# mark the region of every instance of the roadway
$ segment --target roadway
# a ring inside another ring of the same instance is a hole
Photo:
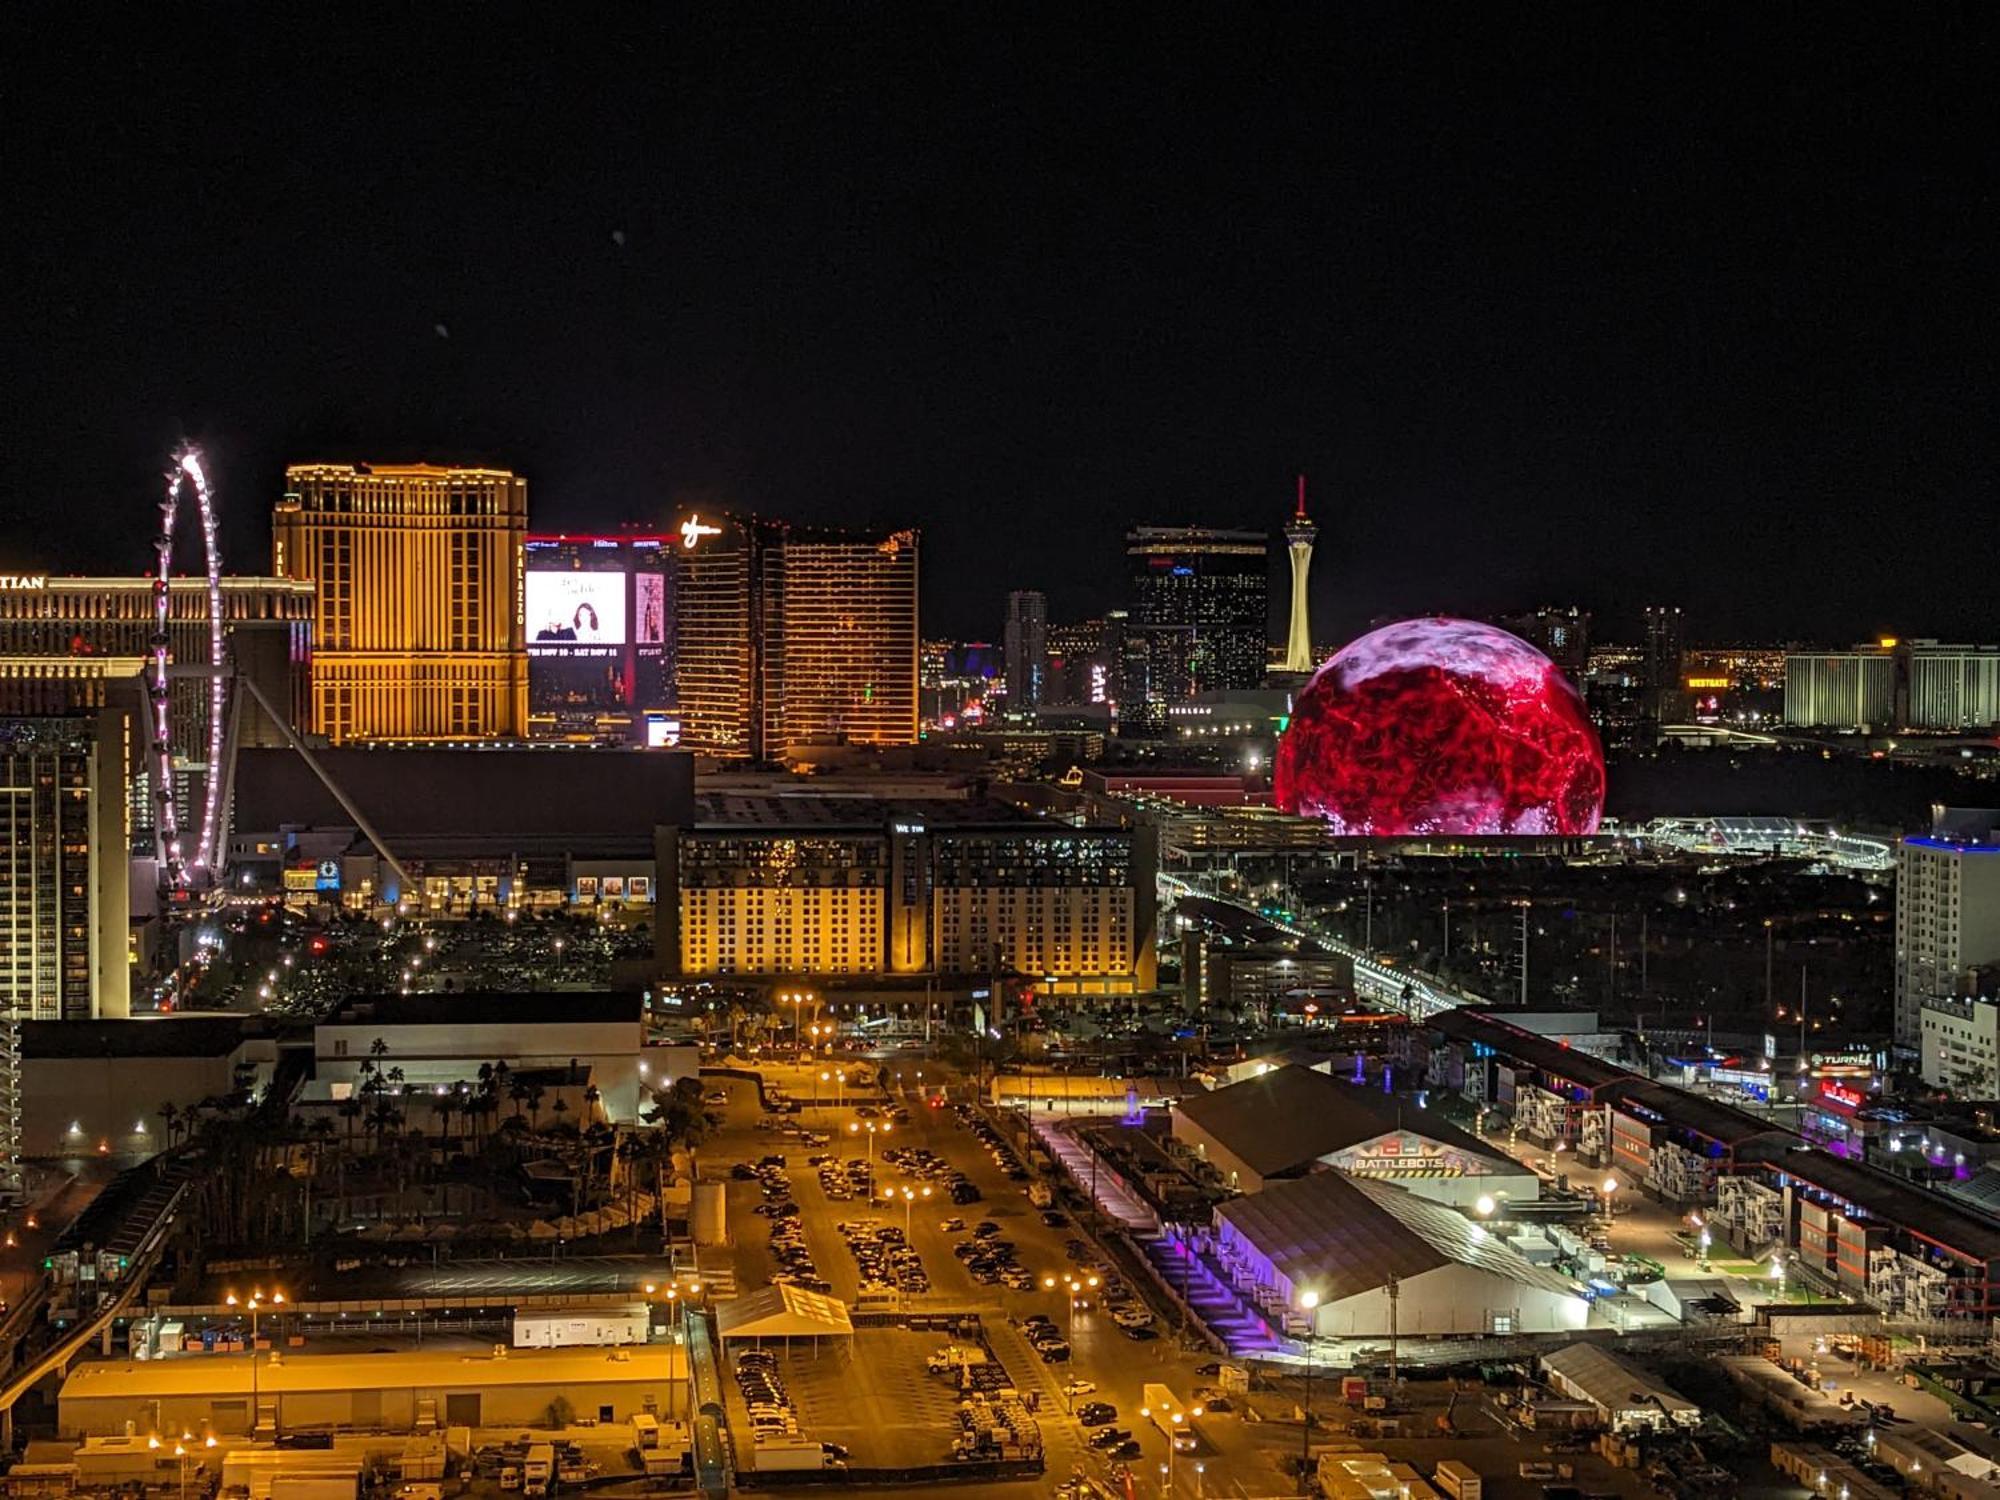
[[[1162,892],[1208,900],[1246,913],[1278,931],[1346,957],[1354,964],[1357,993],[1421,1020],[1448,1009],[1488,1003],[1480,997],[1455,988],[1437,976],[1413,968],[1384,964],[1364,950],[1339,939],[1322,923],[1308,917],[1295,919],[1272,916],[1250,903],[1174,874],[1161,873],[1157,880]]]

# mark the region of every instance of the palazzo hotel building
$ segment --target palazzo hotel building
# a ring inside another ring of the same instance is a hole
[[[317,587],[309,723],[332,743],[377,740],[462,741],[524,738],[528,729],[528,679],[523,626],[527,481],[505,470],[415,465],[302,464],[287,468],[286,491],[273,516],[273,572]]]

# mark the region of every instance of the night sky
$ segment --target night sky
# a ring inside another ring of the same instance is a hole
[[[1581,601],[1628,630],[1649,599],[1683,603],[1693,638],[1858,638],[1878,631],[1995,639],[1996,11],[1924,8],[1466,6],[1166,7],[1130,29],[1077,30],[1088,8],[545,6],[85,7],[24,3],[0,12],[1,332],[10,372],[0,410],[0,570],[135,571],[145,566],[156,474],[183,437],[203,443],[223,488],[231,566],[268,568],[268,512],[287,460],[483,460],[526,472],[538,530],[655,520],[692,499],[818,522],[911,522],[925,528],[928,631],[996,637],[1006,588],[1045,587],[1058,620],[1119,603],[1121,530],[1136,521],[1278,526],[1303,468],[1324,530],[1314,578],[1318,634],[1331,643],[1381,613]]]

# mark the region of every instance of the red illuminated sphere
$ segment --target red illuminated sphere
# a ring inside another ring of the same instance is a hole
[[[1352,642],[1321,668],[1296,698],[1290,725],[1277,746],[1275,801],[1286,812],[1324,818],[1336,832],[1359,835],[1464,834],[1590,834],[1599,826],[1606,776],[1601,748],[1576,691],[1548,658],[1524,641],[1495,627],[1458,619],[1426,617],[1383,627]]]

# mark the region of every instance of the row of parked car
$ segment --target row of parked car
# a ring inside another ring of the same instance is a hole
[[[820,1275],[805,1238],[801,1219],[782,1155],[768,1155],[747,1173],[759,1183],[763,1199],[752,1212],[768,1217],[771,1224],[769,1247],[774,1266],[772,1283],[796,1285],[805,1290],[830,1295],[833,1285]]]
[[[997,1167],[1012,1181],[1023,1182],[1028,1180],[1029,1174],[1019,1157],[996,1128],[969,1106],[962,1104],[954,1107],[955,1115],[981,1142],[988,1150]]]
[[[753,1438],[760,1440],[796,1437],[799,1431],[795,1408],[778,1372],[774,1354],[757,1350],[745,1350],[737,1355],[735,1377],[748,1411]]]
[[[905,1295],[919,1295],[930,1291],[930,1280],[917,1251],[907,1243],[902,1228],[873,1219],[840,1221],[838,1229],[858,1269],[860,1298],[897,1291]]]
[[[1003,1284],[1016,1291],[1031,1291],[1035,1285],[1034,1275],[1018,1261],[1015,1243],[1002,1237],[1000,1226],[991,1219],[979,1221],[968,1238],[953,1245],[953,1256],[964,1262],[971,1280],[982,1285]],[[961,1218],[942,1221],[939,1228],[946,1233],[963,1232],[965,1225]]]
[[[950,1163],[928,1148],[899,1146],[883,1149],[882,1159],[908,1177],[937,1184],[955,1205],[962,1206],[982,1200],[981,1191],[961,1172],[952,1167]]]
[[[807,1163],[817,1169],[822,1190],[831,1201],[846,1201],[858,1198],[868,1200],[872,1198],[872,1169],[865,1158],[853,1158],[844,1164],[830,1154],[810,1156]]]
[[[1021,1320],[1023,1335],[1045,1364],[1067,1363],[1071,1357],[1071,1348],[1066,1338],[1049,1317],[1042,1314],[1033,1314]]]

